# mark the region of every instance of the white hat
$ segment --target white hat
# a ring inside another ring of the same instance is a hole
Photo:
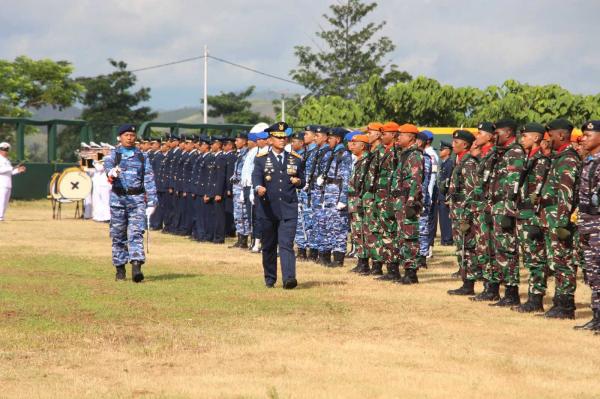
[[[5,142],[1,142],[0,145],[0,150],[4,150],[6,151],[10,150],[11,147],[9,143]]]

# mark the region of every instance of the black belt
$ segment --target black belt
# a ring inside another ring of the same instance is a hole
[[[146,191],[143,187],[139,188],[135,188],[124,190],[126,189],[115,187],[113,187],[112,190],[115,194],[120,196],[127,195],[137,195],[142,194]]]
[[[582,214],[583,213],[590,215],[596,215],[600,214],[600,207],[595,207],[591,205],[585,204],[580,204],[579,206],[579,210]]]
[[[329,178],[329,177],[325,179],[325,183],[328,184],[340,184],[344,181],[340,178]]]
[[[452,200],[455,201],[464,201],[465,199],[465,195],[463,194],[452,194],[451,197]]]
[[[403,189],[399,190],[394,190],[390,193],[395,197],[404,196],[408,196],[410,192],[409,189]]]

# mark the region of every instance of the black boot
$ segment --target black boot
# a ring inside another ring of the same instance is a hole
[[[247,249],[248,247],[248,236],[246,235],[240,235],[240,244],[239,248],[242,249]]]
[[[375,278],[375,280],[384,281],[393,281],[398,280],[401,278],[399,269],[399,265],[396,263],[392,263],[387,265],[387,273],[384,275]]]
[[[228,246],[229,249],[234,248],[239,248],[241,244],[241,234],[237,234],[237,242],[230,246]]]
[[[359,258],[359,261],[360,269],[357,271],[359,274],[366,275],[370,273],[369,262],[369,258]]]
[[[332,267],[343,267],[344,263],[345,253],[343,252],[339,252],[335,251],[331,254],[333,254],[333,260]]]
[[[589,321],[583,325],[575,326],[574,329],[579,330],[587,330],[600,331],[600,309],[595,309],[597,310],[593,310],[593,318]]]
[[[116,270],[115,279],[117,281],[124,281],[126,278],[126,272],[125,265],[118,265],[120,266],[116,266]]]
[[[518,291],[518,286],[506,286],[505,291],[505,296],[495,303],[488,305],[490,306],[505,307],[516,306],[520,305],[520,299]]]
[[[318,261],[318,251],[315,249],[310,248],[308,251],[308,260],[317,263]]]
[[[533,294],[529,293],[528,299],[525,303],[518,306],[511,307],[513,308],[511,309],[521,313],[544,312],[543,305],[543,294]]]
[[[406,269],[405,272],[404,277],[400,280],[401,284],[406,285],[414,284],[418,284],[417,269]]]
[[[570,295],[555,295],[555,306],[545,313],[544,316],[548,318],[567,319],[575,319],[575,306],[574,297]]]
[[[324,252],[319,252],[318,255],[319,260],[317,263],[322,265],[326,267],[330,267],[332,265],[331,258],[331,251],[326,251]]]
[[[362,269],[365,258],[358,258],[357,261],[357,263],[355,267],[349,270],[349,272],[359,273],[361,269]]]
[[[298,248],[296,257],[298,261],[306,261],[308,260],[306,248]]]
[[[487,283],[483,292],[475,296],[470,298],[471,300],[476,301],[496,301],[500,299],[499,290],[499,283]]]
[[[371,271],[368,274],[376,276],[380,276],[383,275],[383,269],[382,271],[383,266],[382,262],[376,261],[374,261],[372,267]],[[362,273],[360,274],[366,275],[366,273]]]
[[[132,281],[138,283],[144,280],[144,276],[141,270],[142,262],[138,261],[131,261],[132,269]]]
[[[447,293],[450,295],[474,295],[474,287],[475,281],[473,280],[464,280],[463,284],[460,288],[452,290],[448,290]]]

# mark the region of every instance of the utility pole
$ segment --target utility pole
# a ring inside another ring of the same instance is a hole
[[[207,45],[205,45],[204,48],[204,85],[203,108],[203,123],[206,124],[207,122],[207,112],[208,108],[207,95],[208,71],[208,54]]]

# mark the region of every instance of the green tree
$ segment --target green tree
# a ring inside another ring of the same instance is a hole
[[[355,89],[361,84],[367,82],[372,75],[381,76],[386,85],[410,80],[411,76],[406,72],[398,71],[396,64],[388,65],[385,58],[396,47],[387,36],[375,37],[387,22],[363,24],[363,19],[378,6],[376,2],[364,3],[359,0],[348,0],[330,6],[332,15],[323,14],[323,16],[332,29],[316,32],[316,36],[322,40],[325,46],[316,52],[309,46],[295,46],[295,54],[298,58],[298,68],[290,71],[291,76],[315,95],[336,95],[345,98],[352,98],[356,96]]]
[[[255,124],[266,118],[251,110],[251,102],[247,100],[254,92],[255,86],[250,86],[245,90],[238,93],[232,92],[222,92],[218,95],[208,96],[208,103],[210,108],[208,111],[208,116],[213,117],[223,117],[226,123]]]
[[[303,126],[309,124],[320,124],[330,126],[334,126],[357,127],[364,123],[365,119],[363,111],[357,102],[337,96],[323,96],[318,98],[309,98],[299,110],[297,118],[291,119],[289,123],[291,123],[295,126]]]

